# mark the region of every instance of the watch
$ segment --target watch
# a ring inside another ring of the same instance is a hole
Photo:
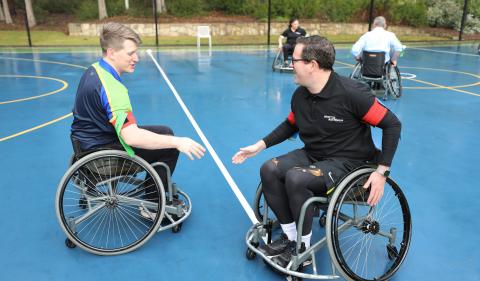
[[[388,177],[390,174],[390,170],[383,170],[385,171],[379,170],[377,167],[376,172],[378,173],[385,177]]]

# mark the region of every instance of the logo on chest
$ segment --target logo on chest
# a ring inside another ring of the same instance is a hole
[[[324,118],[328,120],[326,121],[333,122],[342,122],[345,120],[336,117],[334,116],[328,115],[324,115]]]

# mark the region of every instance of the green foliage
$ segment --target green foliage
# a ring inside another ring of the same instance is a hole
[[[357,21],[355,15],[357,15],[363,10],[367,7],[365,0],[321,0],[317,14],[326,16],[327,19],[333,22],[348,22]],[[379,5],[380,0],[375,2]]]
[[[56,1],[50,0],[34,0],[33,2],[32,0],[32,5],[36,8],[43,10],[49,13],[62,13],[73,14],[82,1],[80,0],[54,0]]]
[[[96,0],[83,0],[77,10],[75,11],[75,15],[77,19],[82,20],[87,20],[98,19],[99,15],[98,10],[98,4]]]
[[[454,28],[458,22],[460,22],[462,14],[462,10],[455,0],[429,0],[430,5],[428,9],[427,16],[429,25],[433,27],[439,27]]]
[[[428,21],[427,20],[427,6],[425,1],[421,0],[419,1],[397,1],[392,8],[393,12],[389,13],[392,23],[399,24],[408,25],[417,27],[422,26],[426,26]]]
[[[169,13],[175,16],[181,16],[181,17],[198,15],[202,13],[203,11],[203,1],[201,0],[184,0],[180,1],[176,0],[166,0],[165,3],[167,7]]]
[[[125,5],[124,0],[105,0],[107,11],[108,16],[117,16],[124,15],[125,13]]]

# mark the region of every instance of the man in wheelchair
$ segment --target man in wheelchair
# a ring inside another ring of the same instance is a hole
[[[191,160],[195,157],[199,159],[204,155],[205,150],[201,145],[189,138],[173,136],[173,131],[167,126],[138,126],[134,116],[127,89],[123,83],[120,76],[124,73],[133,73],[139,60],[137,52],[138,46],[141,42],[139,36],[130,28],[117,23],[108,23],[103,26],[100,36],[100,43],[102,50],[102,58],[87,69],[81,78],[78,88],[73,110],[73,122],[71,128],[71,137],[77,159],[93,151],[101,149],[110,149],[125,150],[130,156],[137,155],[149,163],[164,162],[173,174],[180,152],[185,153]],[[167,186],[166,177],[166,170],[159,165],[155,169],[159,175],[165,187]],[[156,200],[148,196],[155,196],[155,192],[148,190],[151,186],[146,188],[145,199]]]
[[[280,237],[269,244],[260,245],[258,249],[278,265],[284,268],[288,265],[296,250],[297,226],[303,203],[314,196],[325,196],[328,190],[350,171],[369,162],[378,164],[377,170],[371,174],[363,187],[369,191],[367,202],[370,206],[376,205],[382,197],[387,175],[400,138],[401,124],[397,117],[380,103],[365,84],[340,76],[333,71],[335,56],[334,46],[325,38],[317,36],[299,38],[293,54],[293,65],[295,73],[295,82],[300,85],[295,91],[291,100],[291,111],[286,119],[268,135],[254,144],[240,149],[232,158],[232,163],[239,164],[267,148],[282,142],[297,133],[304,144],[303,148],[294,150],[284,155],[269,160],[262,165],[260,173],[265,200],[279,221],[283,232]],[[300,251],[308,249],[312,234],[313,204],[306,211],[301,239],[302,245]],[[371,126],[382,128],[382,151],[376,149],[371,134]]]
[[[358,41],[352,47],[351,52],[356,60],[361,64],[360,72],[362,76],[371,86],[372,90],[387,90],[388,87],[385,87],[385,80],[393,79],[400,84],[400,77],[397,66],[397,62],[403,47],[394,33],[385,30],[387,26],[385,18],[381,16],[375,18],[373,24],[374,28],[360,37]],[[401,94],[401,85],[396,85],[390,90],[393,96],[398,98]],[[357,79],[359,74],[355,73],[357,69],[355,68],[351,78]],[[394,72],[391,68],[395,70]]]
[[[356,60],[359,61],[362,59],[362,51],[377,52],[382,52],[385,54],[384,61],[385,63],[389,62],[396,67],[397,61],[403,48],[401,43],[393,32],[386,31],[387,26],[385,17],[380,16],[375,18],[373,24],[374,28],[370,31],[361,36],[357,42],[353,46],[351,51]]]

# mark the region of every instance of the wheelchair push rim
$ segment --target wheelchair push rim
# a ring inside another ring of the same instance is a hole
[[[374,168],[366,168],[351,174],[343,186],[339,186],[332,197],[328,211],[326,228],[328,249],[333,263],[342,276],[349,280],[389,280],[403,263],[409,248],[411,236],[411,217],[407,200],[397,184],[388,177],[385,185],[384,194],[380,202],[372,209],[366,202],[369,193],[362,187]]]
[[[100,255],[114,255],[126,253],[134,250],[141,246],[155,234],[163,218],[165,209],[165,193],[161,180],[153,168],[144,160],[136,156],[131,157],[123,151],[111,150],[104,150],[87,155],[76,162],[68,169],[59,184],[56,196],[56,213],[61,227],[71,242],[89,252]],[[146,200],[147,195],[146,187],[149,194],[157,198]],[[148,219],[140,213],[148,213]]]
[[[388,77],[387,82],[387,86],[388,92],[392,97],[396,99],[401,97],[402,93],[401,75],[399,70],[397,66],[394,66],[391,64],[388,65],[387,73]]]

